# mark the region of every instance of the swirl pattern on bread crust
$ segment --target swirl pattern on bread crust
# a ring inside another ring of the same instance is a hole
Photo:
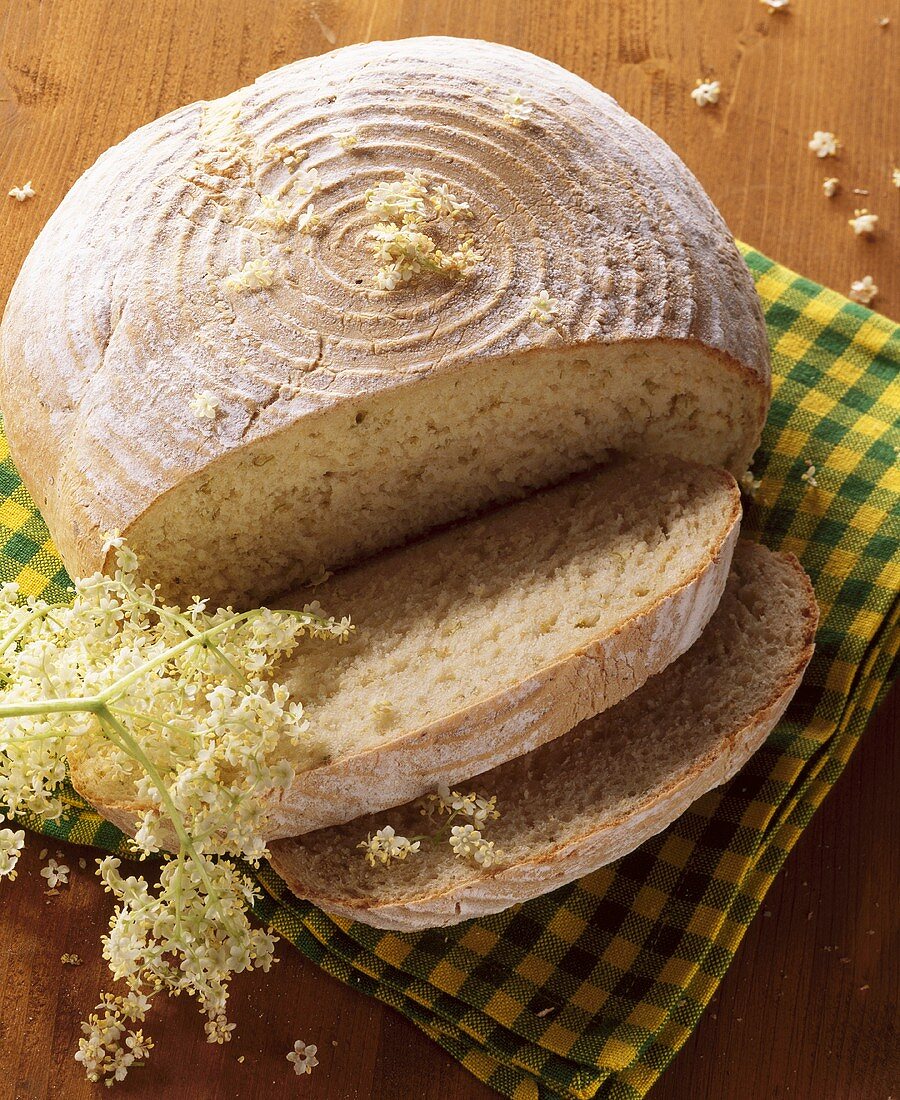
[[[13,289],[0,340],[4,403],[13,451],[70,568],[97,564],[96,532],[112,526],[125,529],[161,496],[221,457],[339,404],[481,361],[540,351],[656,339],[696,342],[722,355],[723,370],[741,371],[760,394],[768,387],[768,356],[761,313],[750,279],[722,220],[692,175],[664,143],[594,87],[552,63],[508,47],[446,37],[358,45],[279,68],[223,100],[187,106],[141,128],[98,159],[71,190],[41,234]],[[373,222],[363,200],[367,188],[416,169],[472,207],[464,228],[485,258],[469,276],[456,278],[427,273],[389,292],[376,289],[367,238]],[[272,273],[271,285],[235,289],[234,275],[259,260]],[[200,420],[190,411],[193,395],[208,390],[219,400],[214,420]],[[533,319],[531,303],[544,290],[560,304],[549,325]],[[510,93],[527,105],[524,120],[508,116]]]

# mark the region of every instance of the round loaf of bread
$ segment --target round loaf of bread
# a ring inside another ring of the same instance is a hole
[[[71,573],[83,575],[106,564],[102,532],[119,528],[142,559],[144,571],[175,598],[202,593],[239,604],[259,601],[315,574],[603,461],[610,452],[675,454],[743,472],[758,442],[769,397],[768,351],[760,305],[732,237],[697,181],[666,144],[593,86],[550,62],[508,47],[449,37],[358,45],[285,66],[222,100],[188,105],[140,129],[105,154],[77,182],[42,231],[11,293],[0,336],[2,402],[12,453]]]

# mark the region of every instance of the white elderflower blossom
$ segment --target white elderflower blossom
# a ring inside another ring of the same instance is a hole
[[[70,870],[66,865],[58,863],[56,859],[51,858],[46,866],[40,872],[41,876],[45,878],[50,888],[55,888],[59,885],[64,885],[68,884],[68,878]]]
[[[852,282],[849,294],[849,297],[854,301],[866,305],[870,305],[880,290],[875,283],[871,275],[866,275],[861,279]]]
[[[418,839],[411,841],[407,838],[396,834],[392,826],[386,826],[364,840],[357,847],[366,849],[365,856],[367,862],[373,867],[378,863],[386,865],[395,860],[405,860],[408,855],[419,851],[421,845]]]
[[[102,536],[101,553],[104,557],[112,549],[119,549],[123,547],[125,541],[118,528],[114,528],[103,533]]]
[[[559,311],[559,303],[557,299],[550,296],[547,289],[543,288],[530,300],[529,317],[543,324],[550,324]]]
[[[714,105],[718,103],[721,95],[721,86],[720,81],[708,78],[705,80],[698,80],[695,87],[690,94],[695,103],[700,107],[704,107],[708,105]]]
[[[873,235],[879,219],[877,215],[870,213],[866,208],[854,210],[854,216],[848,222],[856,235]]]
[[[452,827],[449,842],[456,856],[472,858],[478,864],[486,867],[492,865],[496,859],[494,842],[485,840],[482,836],[482,832],[468,822],[464,825]]]
[[[191,413],[197,418],[202,419],[214,420],[220,406],[220,402],[218,397],[208,390],[204,390],[194,394],[190,401],[189,405]]]
[[[469,203],[459,200],[446,184],[439,184],[431,188],[429,198],[438,216],[451,218],[462,217],[470,217],[472,212]]]
[[[504,100],[504,120],[515,126],[520,126],[531,119],[534,109],[534,105],[515,90],[510,90]]]
[[[753,478],[753,472],[749,469],[740,476],[739,483],[741,489],[746,495],[752,499],[761,485],[761,480]]]
[[[294,1072],[299,1076],[306,1074],[311,1074],[313,1069],[319,1064],[316,1056],[318,1047],[313,1044],[307,1044],[299,1040],[295,1042],[293,1051],[287,1054],[286,1059],[293,1064]]]
[[[303,211],[298,215],[296,225],[297,231],[301,233],[308,233],[320,224],[320,218],[315,212],[314,203],[309,203]]]
[[[427,796],[420,804],[420,815],[433,816],[435,809],[439,818],[447,817],[432,837],[417,837],[412,840],[396,835],[393,826],[387,826],[359,843],[357,847],[364,849],[366,860],[372,868],[379,863],[386,865],[396,860],[403,860],[410,854],[419,851],[422,840],[447,839],[456,855],[469,858],[484,867],[492,865],[498,857],[493,841],[487,840],[483,835],[487,822],[500,817],[495,796],[485,797],[473,792],[466,794],[449,788],[448,784],[440,783],[436,792]],[[465,825],[454,825],[459,818],[468,819]]]
[[[25,842],[25,830],[15,830],[5,827],[0,830],[0,878],[7,878],[12,881],[18,876],[16,867]]]
[[[833,157],[837,155],[837,151],[840,143],[836,137],[832,132],[824,131],[815,131],[812,137],[808,143],[808,148],[815,153],[818,158]]]
[[[435,803],[440,814],[445,813],[469,817],[478,822],[499,818],[500,814],[496,807],[496,796],[485,798],[473,792],[465,795],[458,791],[451,791],[447,784],[439,784],[437,792],[428,796],[428,801]]]
[[[248,912],[256,892],[236,858],[254,863],[265,856],[266,821],[274,799],[293,779],[294,763],[316,754],[302,706],[274,676],[279,661],[294,650],[302,636],[341,641],[350,633],[349,620],[326,618],[317,603],[295,612],[210,610],[197,597],[186,611],[162,602],[155,587],[137,582],[137,559],[115,530],[105,535],[106,551],[115,551],[116,571],[112,578],[99,573],[75,581],[72,604],[52,607],[33,597],[21,604],[15,584],[0,587],[0,803],[6,813],[30,812],[49,821],[61,815],[67,753],[86,758],[133,789],[135,803],[147,808],[137,814],[135,844],[141,854],[166,851],[157,882],[122,872],[119,858],[100,859],[97,873],[117,903],[109,929],[103,938],[103,955],[125,993],[105,998],[84,1025],[77,1056],[90,1080],[122,1081],[130,1067],[145,1061],[153,1044],[133,1025],[144,1021],[156,992],[191,994],[206,1017],[209,1041],[227,1042],[232,1029],[225,1012],[231,975],[252,969],[268,969],[274,960],[275,936],[251,924]],[[18,834],[0,830],[0,873],[10,878],[20,846]],[[69,868],[52,858],[42,872],[51,888],[66,882]]]
[[[828,198],[834,197],[840,189],[840,182],[838,178],[834,177],[824,179],[822,186],[823,194]]]
[[[284,205],[277,197],[265,194],[260,194],[260,207],[251,215],[250,220],[257,225],[272,229],[282,229],[288,225],[288,214]]]
[[[336,135],[336,139],[339,146],[345,150],[351,150],[357,145],[359,140],[356,132],[351,130]]]
[[[230,271],[224,282],[225,288],[230,291],[240,292],[271,287],[275,281],[275,272],[268,260],[260,257],[246,262],[241,268]]]
[[[271,162],[283,164],[286,168],[293,168],[309,157],[307,151],[302,149],[298,149],[282,143],[269,146],[261,158],[261,163]]]
[[[801,480],[805,481],[809,486],[814,488],[818,487],[818,482],[816,476],[816,467],[813,463],[808,463],[807,468],[803,474],[801,474]]]
[[[33,187],[30,179],[22,187],[15,186],[8,191],[8,196],[13,198],[21,203],[31,198],[35,197],[36,193]]]

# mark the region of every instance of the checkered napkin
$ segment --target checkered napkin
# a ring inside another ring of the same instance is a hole
[[[695,1027],[781,864],[843,767],[892,678],[900,645],[900,327],[745,248],[744,253],[765,307],[774,361],[774,400],[753,474],[763,482],[744,520],[744,533],[797,555],[814,581],[821,614],[816,654],[793,704],[765,745],[729,784],[705,796],[667,830],[616,863],[533,902],[458,927],[415,934],[387,933],[328,916],[291,896],[268,867],[258,875],[265,892],[257,914],[326,971],[402,1012],[484,1082],[513,1098],[598,1097],[633,1100],[644,1096]],[[68,581],[41,519],[23,489],[2,439],[0,446],[0,579],[17,579],[25,593],[63,600]],[[117,851],[123,837],[72,792],[62,820],[41,826],[46,834]],[[801,478],[814,463],[816,486]]]

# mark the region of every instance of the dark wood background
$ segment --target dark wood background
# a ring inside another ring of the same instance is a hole
[[[444,32],[495,39],[542,53],[596,82],[666,138],[700,177],[737,235],[805,274],[845,292],[851,280],[870,273],[882,291],[875,307],[900,317],[900,268],[897,251],[900,193],[890,185],[890,169],[899,162],[897,72],[900,1],[793,0],[790,14],[769,16],[756,0],[530,0],[301,2],[297,0],[0,0],[0,195],[31,177],[39,196],[26,204],[0,197],[0,306],[33,239],[68,187],[99,153],[139,125],[183,103],[226,93],[281,63],[359,40]],[[898,927],[897,697],[896,691],[868,731],[836,789],[799,842],[696,1033],[653,1092],[654,1100],[780,1098],[803,1100],[886,1100],[900,1097],[896,1026],[900,963]],[[312,1100],[474,1100],[492,1095],[401,1017],[325,976],[286,945],[271,975],[238,979],[234,995],[235,1040],[226,1047],[207,1046],[194,1005],[176,1001],[157,1014],[153,1062],[119,1089],[122,1097],[207,1100],[305,1096]],[[0,1099],[99,1096],[72,1059],[80,1022],[106,980],[97,942],[109,916],[109,901],[90,871],[91,852],[65,847],[73,882],[56,896],[46,896],[35,838],[16,883],[0,885]],[[318,1044],[320,1064],[312,1076],[298,1081],[284,1057],[297,1037]],[[844,143],[839,160],[818,161],[805,148],[813,129],[833,129]],[[720,106],[700,111],[687,96],[696,79],[710,74],[723,81]],[[846,223],[857,204],[880,214],[875,241],[856,240]],[[825,175],[838,175],[845,190],[831,202],[819,190]],[[64,951],[83,956],[81,968],[62,966]]]

